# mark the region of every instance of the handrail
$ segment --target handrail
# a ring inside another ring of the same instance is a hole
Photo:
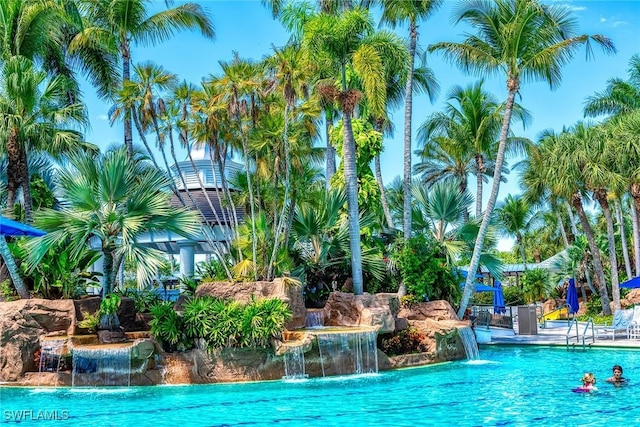
[[[548,319],[545,317],[553,315],[555,313],[565,310],[569,313],[569,308],[568,304],[564,304],[554,310],[551,311],[540,316],[541,326],[542,327],[546,326],[545,325],[547,320],[558,320],[556,319]],[[568,318],[567,316],[567,326],[569,326],[570,320],[569,316]]]
[[[566,342],[567,350],[569,349],[569,341],[571,333],[571,331],[574,325],[576,326],[576,342],[579,342],[580,338],[579,333],[577,319],[575,315],[574,316],[570,322],[570,325],[565,337],[566,338]]]
[[[592,342],[595,343],[595,335],[593,319],[590,317],[587,322],[585,326],[583,334],[582,339],[583,350],[586,349],[585,340],[588,329],[590,325],[591,327]]]

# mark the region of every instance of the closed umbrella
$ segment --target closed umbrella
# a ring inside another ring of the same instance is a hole
[[[44,236],[46,232],[22,223],[5,218],[0,215],[0,235],[7,236],[31,236],[35,237]]]
[[[576,288],[574,278],[570,278],[567,293],[567,305],[569,306],[569,310],[570,314],[574,314],[578,312],[579,308],[578,296]]]
[[[620,284],[619,287],[622,288],[629,288],[631,289],[640,288],[640,277],[635,277]]]
[[[496,288],[494,292],[494,299],[493,303],[494,307],[494,313],[498,314],[502,314],[506,313],[506,309],[502,286],[501,287],[501,282],[496,280],[494,286]]]

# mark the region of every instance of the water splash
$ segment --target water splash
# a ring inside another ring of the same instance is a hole
[[[307,328],[318,328],[324,326],[324,310],[307,310],[305,326]]]
[[[378,364],[376,340],[377,336],[377,331],[372,331],[345,332],[337,333],[321,333],[317,335],[323,377],[330,375],[345,375],[378,373]]]
[[[305,361],[303,347],[302,345],[288,345],[287,350],[284,355],[284,365],[285,375],[282,379],[289,380],[298,380],[305,379],[308,377],[305,373]]]
[[[466,327],[459,328],[458,331],[460,337],[465,350],[466,354],[468,360],[475,360],[479,358],[479,350],[475,336],[475,335],[471,327],[465,326]]]
[[[131,362],[131,346],[94,346],[92,347],[75,347],[73,350],[73,359],[72,386],[130,386]]]

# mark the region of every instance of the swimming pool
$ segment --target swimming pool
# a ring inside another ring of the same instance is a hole
[[[92,426],[263,426],[276,424],[286,426],[440,426],[543,426],[548,425],[631,426],[640,422],[640,351],[591,349],[584,352],[569,352],[560,348],[524,347],[491,347],[481,349],[479,361],[447,363],[433,366],[387,372],[370,376],[317,379],[295,382],[276,381],[263,383],[87,389],[69,389],[0,388],[1,424],[15,424],[21,416],[20,425]],[[593,371],[597,378],[598,392],[591,394],[571,393],[585,371]],[[613,364],[621,364],[631,382],[628,386],[618,387],[605,383]]]

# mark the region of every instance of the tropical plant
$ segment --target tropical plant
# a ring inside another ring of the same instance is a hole
[[[76,0],[83,18],[83,27],[73,38],[69,47],[71,52],[79,52],[99,48],[113,55],[117,55],[122,69],[122,85],[130,79],[131,55],[132,47],[136,44],[155,44],[169,39],[177,30],[188,29],[199,29],[202,35],[209,38],[214,38],[214,30],[209,17],[199,5],[194,3],[186,3],[174,8],[161,11],[149,16],[150,0]],[[124,112],[124,143],[130,156],[134,156],[131,122],[131,110]],[[116,62],[109,63],[110,69],[104,69],[103,74],[108,75],[115,74]],[[119,88],[109,87],[102,90],[105,95],[113,95]]]
[[[383,7],[382,21],[390,23],[394,28],[397,24],[407,22],[409,27],[408,69],[405,87],[404,134],[403,168],[404,172],[404,207],[403,229],[405,241],[411,237],[411,197],[412,169],[411,165],[412,147],[412,111],[415,59],[418,41],[418,22],[427,18],[435,12],[443,1],[439,0],[397,1],[391,0],[382,1]]]
[[[506,235],[510,237],[515,236],[517,244],[520,250],[524,271],[527,271],[526,262],[526,252],[524,236],[531,227],[533,222],[537,219],[536,215],[523,197],[508,195],[502,203],[496,207],[496,211],[499,229]]]
[[[343,161],[347,200],[350,251],[354,293],[359,294],[363,293],[362,256],[360,241],[360,233],[355,142],[352,126],[352,116],[363,93],[367,100],[367,104],[375,116],[382,116],[386,105],[386,87],[383,57],[394,57],[401,62],[405,62],[407,57],[406,48],[395,35],[388,32],[374,32],[370,15],[365,9],[351,9],[337,15],[319,13],[308,18],[303,27],[302,45],[306,52],[321,61],[332,64],[331,69],[338,72],[333,76],[339,79],[339,87],[326,85],[324,91],[332,98],[338,101],[342,112],[344,135]],[[358,77],[363,91],[356,90],[347,75],[348,70]]]
[[[118,310],[121,304],[121,298],[118,294],[114,293],[106,296],[101,300],[99,311],[100,317],[98,328],[101,330],[105,330],[114,331],[120,328],[120,324],[118,314]]]
[[[57,210],[45,209],[39,212],[37,225],[49,233],[42,238],[32,240],[27,244],[28,252],[26,259],[29,271],[36,269],[39,262],[50,249],[65,244],[69,247],[71,256],[77,256],[85,251],[88,244],[99,248],[104,258],[103,298],[112,292],[117,271],[125,257],[137,266],[138,285],[143,287],[152,282],[157,268],[164,262],[166,255],[159,251],[139,244],[138,238],[142,233],[159,230],[172,232],[188,238],[196,233],[199,228],[198,217],[194,212],[170,206],[170,195],[165,191],[171,180],[157,169],[150,167],[143,157],[129,157],[123,148],[109,151],[97,157],[82,153],[71,156],[70,164],[60,173],[61,208]]]
[[[478,267],[485,237],[497,198],[500,185],[500,178],[515,99],[523,80],[546,80],[552,89],[560,83],[561,67],[570,60],[580,45],[587,45],[587,54],[591,53],[589,42],[593,41],[602,46],[606,52],[616,52],[613,43],[603,35],[574,35],[575,20],[566,6],[543,6],[538,0],[497,0],[493,2],[483,1],[462,2],[455,21],[468,23],[476,30],[476,34],[470,34],[462,43],[442,42],[430,46],[429,51],[441,51],[446,58],[459,65],[466,70],[487,74],[501,71],[505,73],[508,94],[506,99],[500,139],[495,161],[493,184],[470,264],[470,271],[475,271]],[[458,313],[460,319],[464,315],[473,287],[474,275],[468,275]]]
[[[528,303],[540,301],[548,295],[550,285],[549,274],[547,270],[539,268],[535,268],[527,271],[522,278],[522,285],[523,291]]]
[[[82,319],[76,324],[80,328],[86,329],[90,332],[97,332],[100,322],[100,313],[98,310],[96,313],[92,314],[83,310],[82,315]]]
[[[406,241],[401,251],[397,254],[400,273],[403,281],[407,288],[407,292],[425,300],[446,300],[453,304],[458,300],[460,292],[459,280],[453,272],[452,268],[447,263],[443,249],[437,241],[419,235]]]
[[[151,307],[150,311],[152,318],[149,323],[150,328],[150,332],[155,339],[159,342],[165,351],[172,352],[179,350],[184,350],[192,348],[193,344],[191,340],[186,333],[184,326],[183,319],[175,310],[172,303],[168,302],[162,302]]]

